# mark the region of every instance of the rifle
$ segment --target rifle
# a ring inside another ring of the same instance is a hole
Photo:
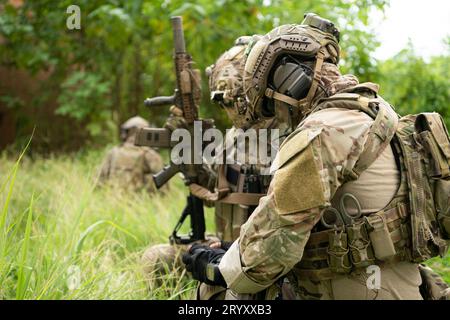
[[[194,146],[194,121],[202,121],[202,130],[213,127],[213,121],[209,119],[203,120],[199,119],[198,114],[199,107],[198,106],[201,96],[201,81],[200,70],[192,68],[193,62],[192,58],[186,51],[185,42],[182,24],[182,16],[171,17],[173,31],[174,51],[173,57],[174,61],[176,77],[176,88],[172,96],[164,96],[148,98],[143,102],[147,107],[151,107],[165,105],[174,105],[182,110],[187,129],[191,135],[191,146]],[[183,211],[181,216],[170,237],[171,243],[184,244],[199,240],[204,240],[206,231],[203,204],[202,200],[191,194],[187,197],[187,204]],[[191,152],[192,160],[189,164],[175,164],[171,161],[169,165],[165,166],[163,170],[153,176],[154,183],[158,189],[166,183],[178,172],[182,172],[187,184],[197,181],[198,165],[193,164],[194,152]],[[138,131],[136,136],[135,145],[142,146],[170,148],[177,144],[171,140],[171,131],[166,128],[143,128]],[[187,217],[190,215],[191,231],[188,235],[180,236],[177,233]]]
[[[191,134],[192,139],[194,135],[194,121],[201,121],[202,125],[202,130],[213,127],[213,120],[209,119],[200,120],[198,116],[198,106],[201,96],[201,81],[200,70],[192,68],[193,62],[192,58],[186,51],[182,22],[182,17],[176,16],[171,18],[173,31],[174,51],[174,61],[176,77],[176,88],[172,96],[164,96],[148,98],[143,103],[149,107],[165,105],[174,105],[182,110],[187,129]],[[135,145],[143,146],[169,148],[174,146],[176,142],[171,141],[171,131],[166,128],[142,128],[137,133]],[[172,178],[176,173],[181,172],[185,175],[185,179],[190,182],[195,182],[197,175],[196,165],[190,164],[177,165],[172,162],[161,171],[153,176],[156,187],[159,188]],[[196,156],[191,151],[192,159]],[[192,140],[191,145],[195,145]]]
[[[187,196],[187,204],[183,211],[181,216],[174,229],[169,239],[171,244],[188,244],[194,241],[200,240],[204,240],[204,236],[206,228],[205,224],[203,202],[200,198],[195,197],[195,196],[191,194]],[[177,234],[179,230],[188,216],[190,216],[190,220],[191,230],[189,234],[180,236]]]

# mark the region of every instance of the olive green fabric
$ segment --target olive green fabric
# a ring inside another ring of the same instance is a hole
[[[145,190],[153,194],[157,189],[153,182],[152,175],[163,169],[163,162],[161,156],[153,149],[146,147],[141,147],[135,146],[133,142],[134,136],[130,136],[125,143],[110,150],[103,161],[98,178],[98,185],[108,184],[121,189],[132,191]],[[162,189],[162,191],[167,190],[167,186]]]
[[[324,197],[324,194],[318,168],[315,162],[312,149],[307,143],[306,137],[303,143],[306,145],[304,150],[300,149],[300,153],[285,162],[277,171],[274,178],[276,182],[274,189],[274,193],[275,201],[279,210],[279,214],[287,214],[301,211],[324,205],[326,201]],[[292,198],[290,195],[289,190],[294,190],[299,196]],[[291,143],[284,145],[284,148],[288,148]]]

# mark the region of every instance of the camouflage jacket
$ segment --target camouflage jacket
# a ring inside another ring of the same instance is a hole
[[[259,205],[241,229],[240,237],[223,257],[219,266],[221,272],[229,287],[237,293],[255,293],[268,287],[292,269],[302,258],[303,252],[312,230],[320,220],[322,209],[331,205],[336,194],[342,191],[345,179],[344,172],[351,172],[364,148],[373,120],[367,115],[359,111],[336,107],[322,110],[310,114],[286,140],[282,145],[273,166],[275,172],[267,196],[261,199]],[[372,195],[377,199],[374,205],[369,198],[360,199],[363,212],[367,213],[382,209],[393,197],[399,182],[392,149],[387,147],[382,155],[355,181],[345,184],[345,188],[351,188],[353,182],[353,190],[369,190],[368,194]],[[384,183],[384,187],[380,188],[380,176]]]
[[[163,167],[163,162],[161,157],[157,152],[150,148],[146,147],[137,147],[132,142],[128,141],[116,147],[109,151],[101,167],[99,177],[99,183],[109,183],[117,186],[121,188],[135,190],[143,189],[153,193],[156,189],[151,175],[160,171]]]

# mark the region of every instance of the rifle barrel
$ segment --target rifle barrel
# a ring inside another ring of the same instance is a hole
[[[175,52],[175,54],[184,53],[186,52],[185,41],[184,37],[182,21],[182,17],[180,16],[173,16],[175,17],[171,17],[173,32],[173,37]]]

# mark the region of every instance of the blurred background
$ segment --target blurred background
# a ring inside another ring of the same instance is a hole
[[[21,148],[36,127],[30,153],[48,154],[78,150],[86,146],[94,147],[117,142],[117,129],[120,123],[131,116],[138,114],[149,119],[155,125],[161,125],[168,114],[167,109],[146,110],[142,103],[146,97],[172,94],[174,84],[170,15],[183,15],[187,48],[202,71],[216,60],[221,53],[232,45],[235,38],[244,35],[267,32],[277,25],[301,22],[304,12],[315,12],[335,22],[341,30],[342,61],[341,66],[343,72],[355,73],[361,80],[381,83],[381,94],[403,114],[434,110],[440,112],[450,126],[449,91],[450,5],[446,0],[431,0],[426,3],[416,0],[314,0],[296,1],[274,0],[204,0],[192,1],[170,0],[69,0],[53,1],[0,0],[0,149],[16,150]],[[214,117],[219,128],[223,129],[230,126],[223,112],[217,112],[217,107],[210,104],[206,77],[203,72],[203,102],[200,110],[204,117]],[[70,30],[66,27],[67,9],[73,3],[81,8],[81,30]]]
[[[149,292],[142,272],[141,255],[150,244],[166,243],[185,205],[188,190],[179,176],[170,181],[170,195],[127,192],[108,187],[95,188],[99,166],[106,151],[119,141],[118,128],[121,122],[137,114],[149,119],[154,126],[162,126],[168,114],[168,108],[160,107],[148,111],[142,104],[146,97],[172,94],[175,81],[172,58],[172,35],[170,15],[183,15],[187,48],[201,70],[212,64],[239,36],[267,32],[277,25],[302,22],[304,12],[315,12],[335,22],[341,30],[342,72],[357,74],[360,80],[380,83],[382,95],[402,114],[430,111],[440,111],[450,128],[449,90],[450,36],[450,1],[444,0],[316,0],[289,1],[279,0],[202,0],[196,1],[164,0],[0,0],[0,299],[193,299],[197,283],[180,275],[183,270],[170,270],[160,287]],[[203,97],[200,115],[214,118],[219,128],[224,129],[231,126],[223,112],[209,102],[207,79],[203,73]],[[435,258],[426,262],[450,284],[450,254],[443,258]],[[66,23],[71,14],[66,11],[70,5],[79,5],[81,16],[80,29],[68,30]],[[208,233],[214,230],[214,209],[208,208],[205,215]],[[186,233],[190,226],[186,223],[181,231]],[[25,147],[34,131],[31,143]],[[166,149],[162,154],[168,160]]]

